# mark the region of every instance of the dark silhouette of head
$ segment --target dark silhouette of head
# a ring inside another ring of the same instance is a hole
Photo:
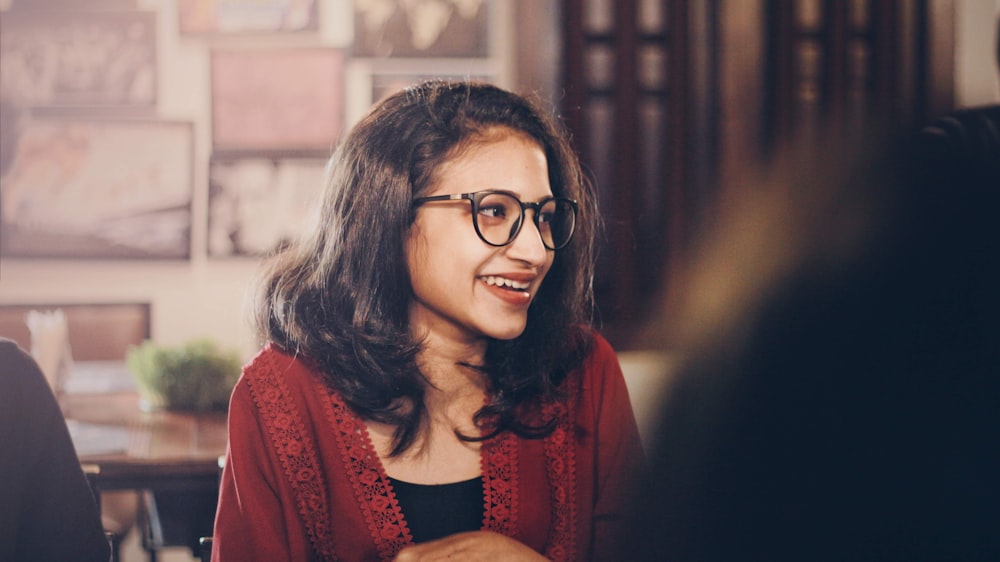
[[[915,134],[881,143],[855,139],[853,151],[828,147],[808,162],[795,158],[718,225],[673,306],[670,335],[687,353],[654,439],[651,478],[645,480],[631,560],[986,560],[1000,557],[1000,385],[1000,172],[1000,107],[952,115]]]

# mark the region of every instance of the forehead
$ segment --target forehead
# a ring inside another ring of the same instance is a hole
[[[453,146],[443,160],[442,164],[461,159],[471,151],[481,150],[487,147],[508,141],[518,142],[533,146],[545,153],[539,140],[525,132],[520,130],[501,125],[495,125],[471,133]]]
[[[510,190],[518,193],[551,195],[548,177],[548,163],[542,146],[536,139],[522,132],[504,128],[494,128],[465,141],[436,168],[429,193],[465,192],[492,189]],[[463,184],[466,188],[456,192],[454,184]]]
[[[494,167],[502,169],[519,163],[523,165],[526,158],[536,164],[540,163],[544,169],[548,169],[545,151],[538,140],[520,131],[503,127],[494,127],[466,139],[454,147],[437,168],[438,181],[444,175],[468,168],[487,168]]]

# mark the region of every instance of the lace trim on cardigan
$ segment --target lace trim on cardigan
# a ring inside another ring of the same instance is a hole
[[[317,446],[306,431],[283,380],[278,375],[280,367],[275,359],[268,357],[268,364],[247,382],[295,495],[299,511],[315,550],[326,560],[336,561],[324,478],[318,469]],[[363,513],[380,557],[389,561],[412,540],[397,500],[363,423],[345,404],[338,393],[329,389],[318,379],[314,384],[319,394],[330,397],[323,402],[330,425],[336,432],[336,439],[359,506]],[[543,407],[544,419],[559,419],[555,431],[543,439],[552,505],[552,516],[546,556],[555,562],[575,560],[577,547],[576,502],[576,464],[571,411],[567,404],[549,403]],[[517,529],[517,514],[519,510],[517,440],[512,434],[506,432],[483,444],[481,454],[484,488],[484,528],[512,537]]]
[[[412,537],[404,520],[401,509],[363,423],[345,404],[339,394],[326,388],[322,383],[317,381],[318,392],[326,392],[330,399],[323,402],[331,426],[336,432],[336,441],[340,447],[342,458],[352,484],[357,502],[364,516],[377,551],[383,560],[391,560],[405,546],[412,543]]]
[[[283,369],[276,357],[265,354],[261,359],[267,362],[256,370],[255,376],[246,379],[251,394],[276,452],[289,482],[294,492],[299,514],[305,525],[307,533],[315,551],[328,561],[335,562],[334,543],[326,497],[326,485],[323,476],[318,470],[317,447],[306,430],[283,379],[279,374]]]
[[[576,508],[576,464],[572,422],[574,418],[568,406],[558,403],[550,403],[542,408],[545,419],[559,419],[557,426],[551,434],[544,439],[547,472],[550,486],[552,506],[552,519],[548,545],[545,554],[552,561],[567,561],[576,559],[577,541]]]
[[[518,460],[516,439],[509,433],[505,433],[482,444],[481,455],[481,462],[483,478],[484,515],[483,528],[511,537],[517,527],[518,499]]]

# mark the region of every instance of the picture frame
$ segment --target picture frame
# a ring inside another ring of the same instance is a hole
[[[211,55],[212,144],[214,151],[225,153],[255,153],[328,155],[342,132],[344,93],[343,89],[344,55],[338,48],[299,48],[228,50],[213,49]]]
[[[317,31],[319,27],[319,0],[177,0],[178,30],[180,34],[200,36],[248,34],[256,33],[296,33]]]
[[[411,2],[404,0],[354,0],[355,37],[352,54],[357,57],[396,58],[481,58],[489,57],[490,19],[492,0],[441,0],[437,2]]]
[[[325,178],[327,159],[316,157],[277,157],[261,155],[241,157],[212,157],[209,168],[209,190],[207,255],[214,258],[237,257],[262,257],[279,251],[304,234],[307,227],[314,222]]]
[[[154,108],[157,102],[157,56],[156,13],[149,11],[96,10],[92,11],[34,10],[16,10],[0,14],[0,89],[5,97],[27,107],[101,107]]]
[[[143,259],[190,259],[193,188],[193,123],[184,121],[124,120],[36,117],[24,122],[12,163],[0,181],[2,202],[0,221],[0,254],[7,258]]]

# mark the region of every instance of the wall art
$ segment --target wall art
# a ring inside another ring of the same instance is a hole
[[[355,26],[354,55],[362,57],[458,57],[479,58],[489,56],[489,0],[431,0],[416,2],[405,0],[354,0]]]
[[[313,222],[323,184],[327,159],[290,157],[280,158],[261,157],[213,158],[209,170],[208,256],[216,257],[264,256],[280,250],[304,233],[304,229]]]
[[[0,90],[4,97],[24,106],[37,107],[155,107],[157,91],[156,19],[154,13],[138,11],[86,11],[20,10],[3,13],[0,17]]]
[[[276,33],[314,31],[318,29],[318,0],[177,0],[178,28],[181,34],[200,35],[254,33]]]
[[[80,119],[33,118],[24,123],[12,162],[0,181],[2,202],[0,251],[4,257],[47,258],[105,258],[187,259],[190,255],[190,239],[192,192],[193,128],[190,122],[168,121],[104,121]]]
[[[343,108],[343,55],[340,50],[325,48],[291,48],[275,50],[213,50],[211,56],[211,89],[213,149],[223,152],[308,152],[325,155],[330,153],[341,131]]]

